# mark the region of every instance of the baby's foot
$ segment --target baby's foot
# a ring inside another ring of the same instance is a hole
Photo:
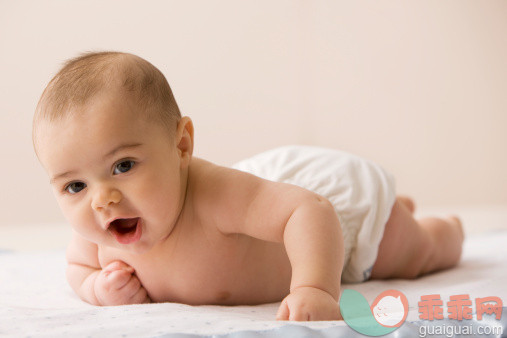
[[[464,239],[464,232],[461,220],[458,216],[452,215],[450,215],[446,217],[446,220],[457,229],[460,235],[461,241],[462,243]]]
[[[415,210],[415,203],[413,199],[407,196],[402,195],[398,195],[400,196],[397,196],[398,201],[400,202],[413,214]]]

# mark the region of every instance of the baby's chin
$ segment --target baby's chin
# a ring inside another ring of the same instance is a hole
[[[140,255],[144,254],[148,252],[152,249],[154,245],[151,245],[143,238],[135,243],[131,244],[124,244],[118,243],[114,237],[110,234],[107,233],[99,239],[95,236],[96,237],[82,236],[86,239],[100,247],[112,249],[120,251],[126,254],[133,254]]]
[[[149,252],[154,247],[146,244],[147,243],[137,242],[136,244],[132,245],[124,245],[117,243],[113,238],[113,241],[107,241],[104,245],[104,246],[124,252],[126,254],[142,255]]]

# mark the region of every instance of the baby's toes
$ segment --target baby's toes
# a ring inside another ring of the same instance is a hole
[[[399,195],[396,197],[399,202],[401,202],[410,212],[410,213],[414,214],[415,210],[415,203],[413,199],[408,196],[403,195]]]
[[[447,217],[447,221],[448,219],[452,225],[453,224],[457,230],[459,234],[461,241],[463,242],[465,236],[463,227],[461,219],[457,216],[453,215],[451,215]]]

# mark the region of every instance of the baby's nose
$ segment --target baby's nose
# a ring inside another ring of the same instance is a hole
[[[121,201],[122,197],[121,193],[116,189],[106,188],[102,188],[97,191],[92,201],[92,208],[97,211],[104,208],[109,207],[110,205],[119,203]]]

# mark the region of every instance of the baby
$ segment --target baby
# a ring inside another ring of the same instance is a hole
[[[38,104],[34,118],[33,137],[35,151],[48,176],[59,206],[73,229],[73,237],[67,251],[67,279],[74,291],[86,302],[96,305],[113,305],[155,302],[176,302],[194,305],[214,304],[219,305],[259,304],[281,301],[276,318],[280,320],[336,320],[341,318],[338,303],[341,282],[361,282],[368,279],[411,278],[453,266],[459,261],[464,235],[458,217],[413,219],[414,203],[409,197],[395,197],[393,178],[375,163],[335,150],[297,146],[275,149],[239,163],[233,168],[223,167],[193,156],[194,130],[191,118],[181,115],[168,83],[162,73],[147,61],[134,55],[116,52],[88,53],[67,62],[47,86]]]

